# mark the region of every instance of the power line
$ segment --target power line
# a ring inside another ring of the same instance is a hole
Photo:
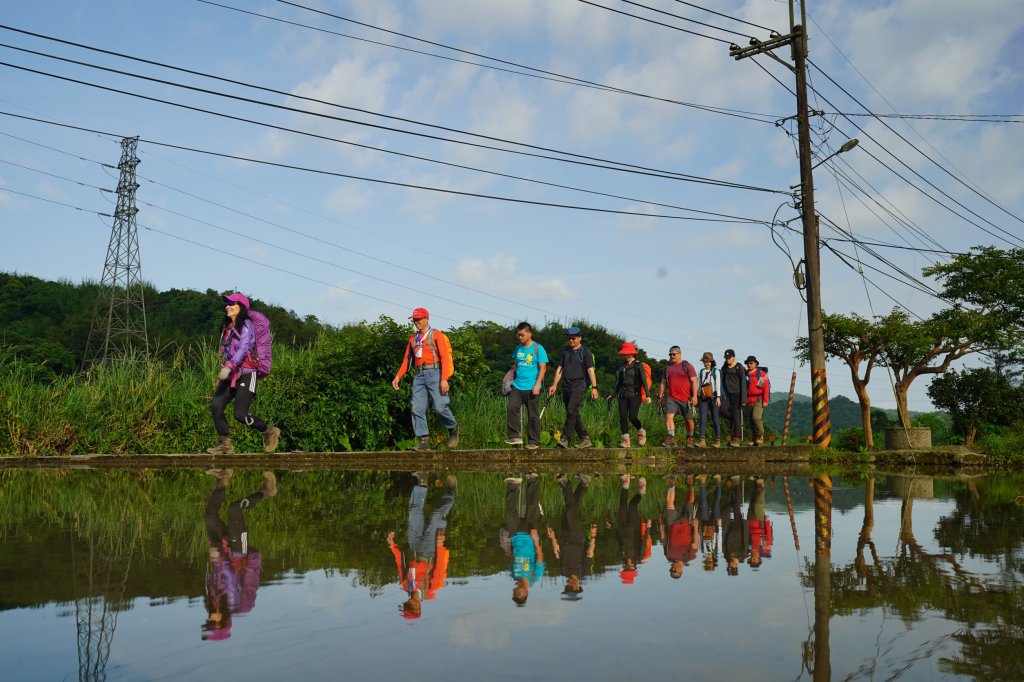
[[[631,0],[619,0],[623,3],[677,19],[734,35],[745,38],[749,38],[754,37],[747,33],[741,33],[715,25],[703,22],[653,7]]]
[[[730,44],[732,41],[704,34],[641,16],[595,3],[590,0],[576,0],[584,4],[589,5],[603,10],[635,19],[688,34],[727,44]]]
[[[514,66],[523,71],[462,59],[369,39],[289,20],[206,0],[195,0],[201,3],[248,15],[305,29],[434,58],[562,84],[623,94],[763,123],[771,123],[779,117],[768,114],[695,103],[652,95],[572,76],[556,73],[506,60],[488,56],[404,34],[396,33],[396,35],[434,45],[447,49]],[[356,22],[363,26],[390,33],[395,32],[368,24]],[[355,21],[338,15],[327,15],[345,21]],[[312,12],[325,13],[311,8],[303,8]]]
[[[88,63],[76,60],[0,43],[2,47],[99,70],[201,93],[275,109],[429,139],[513,154],[614,171],[731,188],[772,193],[785,193],[776,190],[642,166],[557,150],[549,150],[555,153],[577,158],[590,159],[593,163],[498,147],[427,134],[320,113],[207,89]],[[407,154],[306,132],[253,120],[107,86],[0,61],[3,66],[85,86],[207,114],[340,143],[403,156],[412,156]],[[450,165],[456,165],[425,157],[414,156],[419,160]]]
[[[728,19],[734,21],[770,32],[775,30],[755,23],[754,23],[729,15],[695,4],[681,0],[674,0],[675,2]]]
[[[924,120],[931,120],[961,122],[988,123],[1024,123],[1024,114],[890,114],[822,111],[821,114],[836,115],[847,117],[869,117],[879,119]]]

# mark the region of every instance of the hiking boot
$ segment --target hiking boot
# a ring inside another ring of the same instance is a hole
[[[446,445],[449,449],[453,449],[457,447],[459,442],[459,430],[457,426],[449,432],[449,434]]]
[[[262,491],[264,498],[270,498],[276,496],[277,492],[277,482],[275,474],[270,471],[265,471],[263,474],[263,487]]]
[[[673,435],[667,435],[662,442],[662,447],[670,448],[676,446],[676,437]]]
[[[638,481],[638,491],[640,495],[645,495],[647,487],[647,482],[645,477],[641,477]]]
[[[528,443],[525,447],[530,450],[537,449],[540,447],[537,443]]]
[[[630,484],[631,478],[630,473],[625,473],[620,475],[620,482],[623,488],[628,488]]]
[[[630,438],[629,434],[623,434],[619,446],[621,448],[630,448]]]
[[[592,479],[592,476],[588,474],[578,474],[577,477],[579,480],[581,485],[585,486],[589,486]]]
[[[695,446],[701,448],[706,448],[707,446],[706,442],[704,439],[700,439],[696,442]]]
[[[687,433],[686,442],[686,446],[689,447],[693,447],[694,445],[694,437],[692,433],[688,434]]]
[[[755,439],[753,445],[758,446],[762,446],[764,443],[764,437],[760,437]]]
[[[645,429],[638,429],[638,435],[637,440],[638,446],[644,446],[647,441],[647,435]]]
[[[705,474],[700,474],[698,475],[697,475],[696,479],[699,485],[705,485],[706,483],[706,478],[707,478]]]
[[[505,444],[512,446],[519,446],[523,445],[523,441],[521,437],[516,437],[514,438],[510,438],[506,439]]]
[[[264,446],[263,451],[266,453],[273,453],[276,449],[278,445],[281,433],[279,428],[273,426],[269,426],[262,434]]]
[[[579,449],[589,448],[593,447],[591,439],[587,436],[586,436],[574,446]]]
[[[712,445],[713,448],[720,448],[721,446],[721,440],[719,439],[715,439]]]
[[[232,469],[210,468],[205,473],[216,478],[216,483],[217,487],[227,487],[233,474]]]
[[[714,475],[713,476],[713,480],[716,485],[721,485],[721,476],[720,474],[716,474]]]
[[[730,447],[739,448],[737,447],[742,447],[742,444],[736,439],[734,439],[729,441],[728,446]]]
[[[412,474],[416,479],[418,485],[426,487],[427,483],[428,477],[428,472],[421,471],[417,471]]]
[[[429,440],[428,436],[421,436],[417,438],[417,442],[414,449],[418,451],[424,451],[430,449]]]
[[[227,436],[218,436],[218,445],[207,449],[206,452],[212,455],[223,455],[234,454],[233,443],[231,438]]]
[[[458,490],[458,482],[456,476],[452,475],[447,475],[445,483],[447,489],[452,495],[456,495]]]
[[[676,477],[673,475],[669,475],[665,477],[666,486],[670,489],[675,487],[676,483]]]
[[[563,486],[568,483],[568,479],[565,473],[560,472],[555,475],[556,482]]]
[[[514,486],[521,486],[523,478],[519,477],[509,477],[504,479],[505,482]]]
[[[564,438],[560,438],[556,443],[557,448],[569,448],[570,446],[568,440],[563,437]]]

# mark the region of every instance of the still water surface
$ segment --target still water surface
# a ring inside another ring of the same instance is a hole
[[[545,474],[517,485],[491,473],[458,473],[455,494],[447,486],[447,472],[423,475],[423,487],[410,472],[277,471],[277,495],[265,498],[262,471],[239,470],[228,480],[193,470],[137,471],[28,471],[0,470],[0,678],[7,680],[304,680],[308,679],[497,680],[803,679],[1014,680],[1024,679],[1024,478],[1010,473],[973,478],[836,475],[815,479],[774,476],[694,479],[677,481],[671,510],[666,478],[647,474],[645,495],[638,496],[638,472],[625,491],[618,475],[596,475],[586,484]]]

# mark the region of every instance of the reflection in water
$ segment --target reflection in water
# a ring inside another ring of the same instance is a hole
[[[428,494],[428,473],[417,471],[414,475],[416,482],[408,502],[407,536],[408,552],[402,552],[395,540],[395,531],[390,531],[387,536],[387,543],[394,557],[399,580],[408,597],[401,606],[402,615],[409,619],[420,618],[422,611],[422,599],[434,600],[439,590],[445,585],[449,560],[449,551],[446,545],[447,518],[455,502],[457,490],[457,478],[451,475],[447,477],[444,494],[429,514],[429,523],[425,523],[424,513]]]
[[[207,612],[206,621],[203,625],[202,640],[222,641],[230,637],[233,616],[250,612],[255,605],[256,595],[260,583],[261,555],[259,550],[249,546],[248,531],[244,514],[263,500],[275,496],[277,491],[276,478],[272,472],[264,472],[262,489],[229,504],[226,524],[220,515],[220,509],[226,499],[227,489],[233,474],[232,469],[212,469],[206,472],[215,477],[216,482],[206,506],[204,521],[208,544],[205,603]]]
[[[763,679],[1022,679],[1024,629],[1024,510],[1016,503],[1024,478],[1010,473],[981,479],[862,476],[770,479],[729,473],[658,476],[650,470],[623,475],[502,475],[478,473],[280,472],[281,496],[265,505],[278,486],[271,472],[214,470],[214,482],[197,471],[0,471],[0,668],[5,679],[64,679],[106,679],[201,678],[209,663],[230,652],[235,677],[329,678],[342,664],[363,672],[382,669],[403,679],[425,679],[416,663],[443,649],[458,663],[445,671],[450,679],[478,679],[483,665],[535,675],[621,679],[637,673],[622,647],[644,642],[644,678],[677,675],[679,656],[687,657],[698,680],[720,676],[726,670]],[[524,661],[523,650],[587,650],[587,657],[540,656]],[[198,644],[194,623],[203,622],[203,638],[220,641],[215,648]],[[698,623],[679,638],[680,616]],[[256,531],[262,553],[248,544],[249,527]],[[431,628],[411,627],[426,609]],[[802,554],[797,530],[815,542]],[[205,587],[195,570],[205,565]],[[232,627],[245,612],[245,628]],[[195,519],[206,508],[204,526]]]

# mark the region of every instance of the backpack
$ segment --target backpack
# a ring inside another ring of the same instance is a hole
[[[439,369],[441,365],[441,358],[434,337],[435,328],[429,327],[426,337],[423,341],[430,349],[434,358],[434,363]],[[412,371],[415,366],[415,356],[412,350],[413,342],[412,338],[407,345],[408,371]]]
[[[770,396],[770,389],[771,385],[768,376],[767,368],[759,367],[754,376],[762,388],[764,399],[763,401],[766,405]],[[747,374],[747,379],[749,383],[751,377]]]
[[[255,343],[253,355],[258,365],[257,378],[265,378],[271,374],[272,362],[272,343],[273,339],[270,322],[266,315],[260,312],[250,310],[247,317],[253,324],[255,336]]]
[[[582,377],[589,386],[590,382],[589,373],[584,358],[588,348],[581,346],[578,350],[566,349],[563,352],[560,363],[563,373],[563,379],[565,376],[567,367],[570,363],[570,358],[575,357],[575,361],[581,366]]]
[[[651,386],[652,376],[652,370],[650,365],[645,362],[641,362],[647,385],[649,387]],[[647,396],[647,392],[642,385],[639,387],[641,400],[646,400]]]

